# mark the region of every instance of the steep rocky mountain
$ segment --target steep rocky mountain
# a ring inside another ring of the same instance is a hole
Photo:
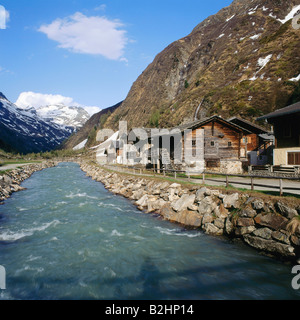
[[[133,85],[127,97],[121,106],[107,120],[104,126],[117,129],[119,120],[127,120],[129,128],[135,126],[175,126],[185,121],[189,121],[217,114],[226,118],[236,115],[252,120],[261,115],[300,100],[300,30],[292,26],[292,19],[300,10],[300,0],[235,0],[232,4],[202,22],[187,36],[171,44],[164,50],[156,56],[154,60],[140,76]]]
[[[17,106],[12,103],[0,92],[0,146],[9,151],[16,151],[22,153],[39,152],[48,151],[56,148],[74,132],[74,128],[62,126],[54,123],[48,122],[39,117],[35,110],[31,109],[26,110],[17,108]]]
[[[110,116],[115,111],[123,104],[121,102],[113,106],[105,109],[93,115],[84,125],[79,131],[75,133],[67,140],[62,144],[61,149],[72,149],[80,144],[86,140],[85,147],[89,147],[93,146],[97,144],[96,139],[96,134],[98,130],[103,128],[106,121]]]

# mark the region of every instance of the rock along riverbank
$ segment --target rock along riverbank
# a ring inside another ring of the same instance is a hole
[[[20,186],[23,181],[27,179],[35,172],[40,171],[44,169],[56,166],[58,162],[50,161],[34,164],[30,164],[25,166],[8,171],[0,175],[0,204],[3,204],[3,202],[10,197],[12,193],[24,190],[24,188]]]
[[[167,220],[189,227],[202,229],[207,234],[217,236],[226,236],[231,239],[239,238],[252,247],[264,253],[286,261],[299,262],[300,256],[300,201],[274,197],[257,197],[242,193],[232,193],[199,186],[185,186],[179,183],[175,183],[138,176],[126,175],[110,172],[97,166],[86,163],[81,163],[81,168],[87,175],[100,182],[109,190],[115,194],[121,195],[132,200],[141,211],[148,213],[157,213]]]

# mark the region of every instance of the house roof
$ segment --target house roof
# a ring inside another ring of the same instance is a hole
[[[230,127],[232,127],[236,129],[238,131],[243,132],[248,134],[253,133],[248,129],[237,124],[224,119],[219,116],[213,116],[208,118],[207,118],[178,126],[179,129],[183,132],[184,130],[193,129],[200,127],[210,122],[217,121],[222,123]]]
[[[252,133],[259,134],[268,134],[269,132],[265,129],[262,127],[244,119],[242,119],[238,117],[233,117],[229,119],[228,120],[228,121],[236,124],[252,132]]]
[[[300,113],[300,102],[298,102],[296,103],[281,109],[279,109],[273,112],[258,118],[257,120],[262,120],[275,118],[297,113]]]

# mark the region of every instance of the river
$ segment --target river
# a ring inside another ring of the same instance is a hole
[[[6,271],[6,290],[0,290],[0,299],[111,299],[115,300],[172,299],[208,300],[215,299],[300,299],[300,292],[292,289],[292,266],[261,255],[254,250],[241,243],[232,243],[226,239],[209,236],[197,230],[186,230],[179,226],[163,220],[156,216],[142,213],[127,199],[111,194],[102,185],[85,176],[76,163],[62,163],[56,167],[37,172],[22,184],[27,190],[15,194],[0,207],[0,265],[4,266]]]

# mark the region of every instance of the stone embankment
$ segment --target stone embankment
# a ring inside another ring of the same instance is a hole
[[[0,174],[0,204],[3,204],[3,201],[10,197],[12,193],[20,191],[25,189],[21,185],[22,182],[30,177],[34,172],[43,170],[44,169],[55,166],[58,164],[52,161],[45,162],[36,164],[31,164],[24,166],[21,168],[17,168],[4,173],[5,174]]]
[[[262,252],[284,260],[299,261],[300,257],[300,201],[295,200],[293,204],[285,198],[251,196],[244,193],[232,193],[199,186],[186,186],[176,183],[142,177],[129,176],[113,173],[89,164],[81,164],[81,168],[87,175],[104,184],[107,189],[116,194],[121,195],[132,200],[139,209],[148,213],[157,213],[167,220],[179,223],[187,227],[197,228],[201,229],[207,234],[218,236],[226,236],[232,239],[239,238],[252,247]]]

